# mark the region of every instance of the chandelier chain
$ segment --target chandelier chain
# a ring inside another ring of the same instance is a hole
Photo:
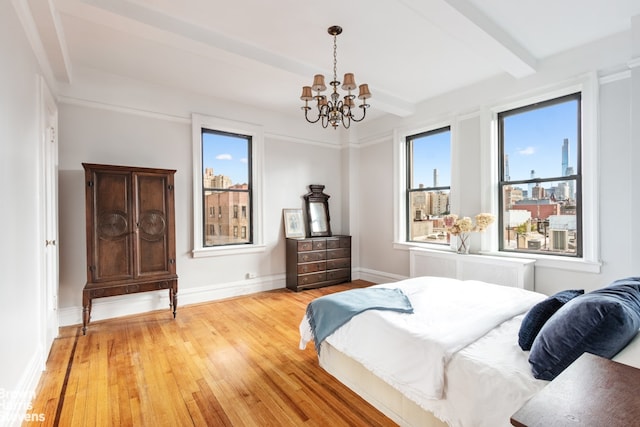
[[[334,35],[333,55],[334,64],[333,69],[334,78],[333,80],[337,82],[337,35]],[[337,86],[334,86],[334,91],[336,87]]]

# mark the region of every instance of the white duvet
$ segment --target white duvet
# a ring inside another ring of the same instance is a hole
[[[463,281],[438,277],[420,277],[378,286],[402,289],[409,299],[414,309],[414,314],[372,310],[360,313],[326,339],[333,347],[354,359],[409,398],[422,406],[425,401],[445,398],[445,392],[447,364],[456,353],[474,342],[504,322],[526,312],[530,307],[546,298],[541,294],[511,287],[499,286],[477,281]],[[313,338],[305,317],[300,324],[301,349]]]

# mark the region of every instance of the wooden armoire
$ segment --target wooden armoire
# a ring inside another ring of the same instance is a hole
[[[97,298],[168,289],[170,307],[175,318],[177,305],[178,279],[176,272],[174,186],[175,170],[106,165],[82,163],[85,171],[86,213],[87,281],[83,291],[83,334],[85,334],[90,320],[93,299]]]

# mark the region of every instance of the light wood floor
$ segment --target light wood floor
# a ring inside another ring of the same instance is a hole
[[[298,325],[311,298],[352,287],[370,285],[362,280],[347,284],[296,293],[288,290],[278,290],[209,303],[180,307],[175,321],[168,310],[92,323],[85,337],[78,326],[61,328],[60,337],[55,340],[31,413],[45,415],[45,425],[82,426],[391,426],[395,424],[320,368],[312,342],[304,352],[298,349]],[[31,427],[37,423],[24,423]]]

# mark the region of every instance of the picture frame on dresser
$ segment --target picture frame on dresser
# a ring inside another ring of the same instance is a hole
[[[304,222],[302,209],[283,209],[283,219],[285,235],[286,238],[302,238],[306,237],[305,225]]]

